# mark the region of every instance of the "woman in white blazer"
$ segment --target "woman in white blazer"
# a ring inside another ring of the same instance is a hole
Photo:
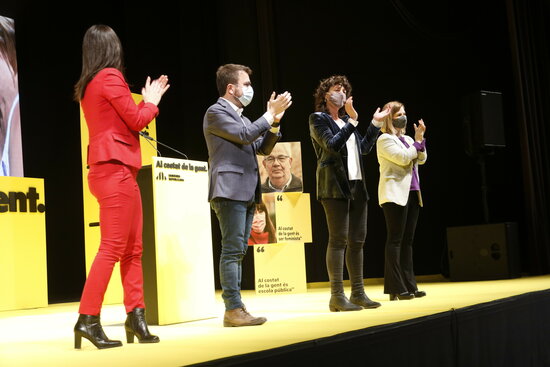
[[[389,294],[390,301],[408,299],[426,296],[425,292],[418,290],[413,269],[413,255],[412,246],[415,230],[420,208],[422,204],[418,166],[426,162],[427,156],[424,135],[426,127],[422,119],[414,127],[415,132],[414,139],[409,136],[405,135],[407,120],[404,104],[393,100],[384,106],[384,110],[389,107],[391,112],[383,121],[382,132],[377,141],[377,155],[380,173],[378,193],[379,203],[383,210],[386,223],[387,235],[385,247],[384,293]]]

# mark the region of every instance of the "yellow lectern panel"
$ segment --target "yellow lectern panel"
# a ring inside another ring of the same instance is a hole
[[[211,215],[208,200],[208,169],[207,162],[159,157],[154,157],[152,167],[152,179],[154,207],[154,251],[155,285],[146,294],[146,298],[156,296],[159,325],[209,318],[215,316],[215,289],[211,232]],[[145,277],[149,279],[148,268],[144,269]],[[144,242],[144,246],[148,249],[150,244]]]
[[[88,273],[99,247],[100,242],[99,213],[99,206],[95,197],[90,193],[87,178],[88,171],[87,164],[87,150],[89,138],[86,122],[82,109],[80,109],[81,147],[83,191],[85,249],[86,273]],[[104,298],[104,304],[114,304],[122,302],[123,297],[119,266],[118,262],[115,266],[111,280]],[[151,164],[152,156],[157,156],[156,147],[156,143],[140,137],[140,141],[142,156],[142,164],[145,165]],[[154,119],[144,130],[152,137],[156,140],[156,122]],[[133,100],[137,103],[142,101],[142,95],[132,93]]]
[[[45,200],[43,179],[20,177],[0,177],[0,280],[0,311],[27,308],[44,307],[48,306],[47,283],[47,268],[45,222]]]

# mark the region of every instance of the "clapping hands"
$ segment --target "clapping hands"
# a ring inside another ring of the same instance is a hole
[[[358,120],[358,114],[353,105],[353,97],[351,96],[346,100],[345,105],[345,110],[347,115],[351,118],[356,121]]]
[[[277,95],[273,92],[267,104],[267,111],[273,115],[275,121],[279,121],[283,116],[286,109],[290,107],[292,103],[292,97],[289,92],[285,91],[284,93]]]
[[[142,94],[144,102],[153,104],[158,105],[163,95],[168,89],[170,86],[168,83],[168,77],[165,75],[161,75],[159,78],[152,81],[150,77],[147,77],[145,85],[142,89]]]
[[[387,108],[381,111],[380,112],[380,108],[377,108],[377,109],[373,115],[373,119],[376,121],[380,122],[387,116],[391,113],[391,108],[389,105]]]
[[[415,131],[415,141],[421,142],[424,138],[424,134],[426,130],[426,127],[423,121],[423,119],[420,119],[418,125],[417,124],[413,124]]]

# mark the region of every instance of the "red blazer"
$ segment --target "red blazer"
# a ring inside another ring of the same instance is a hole
[[[148,125],[158,114],[158,108],[154,104],[141,102],[138,106],[134,101],[129,88],[121,72],[114,68],[105,68],[96,74],[87,86],[81,102],[81,106],[88,126],[89,140],[87,161],[88,165],[112,160],[116,160],[132,167],[141,168],[141,152],[138,132]]]

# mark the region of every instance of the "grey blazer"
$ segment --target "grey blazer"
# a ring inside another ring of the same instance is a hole
[[[208,201],[219,198],[243,201],[248,201],[252,199],[259,203],[261,199],[260,179],[256,155],[268,155],[282,135],[270,132],[271,126],[263,116],[253,122],[244,116],[240,117],[237,113],[225,99],[219,98],[216,103],[209,107],[205,114],[203,122],[203,130],[209,154],[209,188]]]

